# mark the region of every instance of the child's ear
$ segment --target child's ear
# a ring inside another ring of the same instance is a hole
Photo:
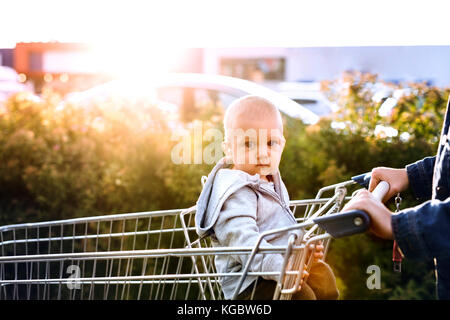
[[[229,142],[223,141],[222,144],[222,149],[225,155],[227,156],[231,156],[231,147]]]
[[[232,163],[232,157],[231,148],[231,144],[229,142],[223,141],[222,144],[222,149],[225,155],[225,159],[227,163]]]
[[[284,136],[282,136],[281,143],[282,148],[284,149],[286,142],[286,140]]]

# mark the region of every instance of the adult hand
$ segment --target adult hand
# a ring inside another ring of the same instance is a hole
[[[393,235],[391,223],[391,217],[392,213],[387,209],[385,205],[375,198],[370,192],[365,189],[361,189],[344,207],[342,212],[353,210],[362,210],[368,213],[371,219],[371,223],[369,231],[380,238],[393,240]]]
[[[373,191],[380,181],[384,181],[388,182],[390,187],[389,190],[382,200],[384,203],[392,197],[398,193],[403,191],[407,189],[409,185],[409,180],[407,174],[406,169],[398,169],[383,167],[379,167],[372,170],[371,178],[369,186],[369,191]]]

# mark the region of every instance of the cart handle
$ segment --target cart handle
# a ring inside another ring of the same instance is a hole
[[[317,224],[334,238],[338,238],[364,232],[370,227],[370,217],[365,211],[359,210],[353,210],[343,213],[334,214],[317,218],[312,221]],[[381,201],[385,195],[389,190],[389,184],[385,181],[381,181],[374,190],[372,194],[377,200]],[[364,179],[367,174],[358,176]],[[370,181],[370,175],[369,177],[369,183]]]
[[[350,177],[352,178],[350,179],[359,184],[363,187],[368,189],[370,182],[371,176],[371,172],[367,172],[356,176]]]
[[[361,210],[354,210],[343,213],[334,214],[317,218],[313,220],[319,227],[323,229],[334,238],[339,238],[356,234],[365,232],[369,228],[370,224],[370,219],[369,215],[365,212]]]
[[[376,187],[372,192],[372,193],[380,202],[383,198],[389,190],[389,184],[385,181],[380,181],[378,185]],[[359,184],[363,187],[367,189],[369,188],[369,186],[371,178],[371,172],[366,173],[362,174],[355,176],[354,175],[351,179],[355,182]]]

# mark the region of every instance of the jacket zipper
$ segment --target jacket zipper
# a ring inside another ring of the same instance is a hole
[[[297,222],[291,212],[283,201],[282,202],[277,194],[269,190],[267,190],[263,188],[259,188],[259,190],[271,196],[279,203],[290,218],[294,223],[298,223]]]

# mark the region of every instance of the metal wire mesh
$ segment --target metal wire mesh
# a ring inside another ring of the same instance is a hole
[[[285,258],[287,269],[271,273],[281,277],[275,298],[289,297],[290,290],[298,290],[299,269],[308,268],[311,259],[306,254],[305,245],[318,239],[324,240],[325,247],[328,248],[329,237],[313,223],[306,223],[313,218],[334,213],[340,209],[345,195],[342,191],[343,185],[329,187],[319,191],[316,199],[291,201],[290,208],[307,232],[304,237],[291,246],[274,247],[270,250],[250,247],[213,248],[209,239],[198,239],[195,230],[195,208],[111,215],[55,221],[22,224],[0,227],[0,299],[61,299],[65,300],[98,299],[224,299],[220,284],[224,277],[267,276],[267,273],[250,270],[246,274],[239,272],[224,275],[217,272],[214,262],[215,256],[250,255],[256,250],[258,254],[287,254]],[[333,190],[331,198],[322,196],[326,190]]]

